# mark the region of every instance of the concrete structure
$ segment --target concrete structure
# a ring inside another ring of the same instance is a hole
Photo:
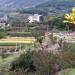
[[[42,21],[43,20],[43,16],[41,15],[35,14],[33,15],[32,15],[28,17],[29,23],[38,22]]]

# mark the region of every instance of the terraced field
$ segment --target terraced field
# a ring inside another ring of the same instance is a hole
[[[6,38],[0,39],[0,43],[25,43],[23,44],[27,43],[26,44],[34,43],[35,42],[35,38],[33,37],[8,37],[10,38]]]

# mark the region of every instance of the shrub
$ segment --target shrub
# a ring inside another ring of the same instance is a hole
[[[37,75],[53,75],[58,71],[60,70],[59,64],[58,61],[59,63],[57,56],[50,53],[46,51],[37,51],[39,52],[34,51],[33,53],[33,57],[31,58],[33,58],[33,62],[36,68]]]
[[[63,17],[57,17],[53,19],[49,21],[48,20],[48,25],[49,23],[50,27],[55,28],[56,26],[56,29],[63,30],[67,27],[66,26],[63,22],[64,18],[63,20]]]
[[[0,38],[4,38],[6,36],[5,32],[0,32]]]
[[[48,51],[37,51],[39,52],[35,51],[31,51],[33,52],[28,51],[25,55],[25,53],[20,56],[16,61],[12,62],[11,67],[10,71],[11,70],[13,72],[17,70],[18,73],[20,68],[21,69],[23,70],[23,68],[26,73],[29,72],[27,73],[32,72],[34,74],[35,71],[36,75],[52,75],[56,73],[56,72],[60,70],[59,63],[57,56],[47,52]]]
[[[27,53],[21,54],[21,56],[19,58],[12,62],[11,66],[11,70],[12,72],[15,71],[17,72],[15,73],[20,72],[19,69],[22,69],[24,74],[25,72],[29,73],[30,72],[34,75],[34,71],[36,74],[37,75],[53,75],[57,73],[59,71],[63,69],[71,68],[75,67],[75,60],[74,56],[75,58],[75,53],[73,47],[74,49],[74,47],[71,46],[71,45],[69,46],[73,48],[71,49],[73,52],[71,52],[71,51],[66,49],[65,51],[65,49],[60,51],[59,54],[56,55],[55,53],[55,55],[51,53],[50,54],[47,50],[43,50],[31,51],[27,51]],[[65,47],[67,45],[66,43]]]
[[[28,51],[27,53],[21,54],[19,58],[17,60],[13,61],[11,65],[11,69],[10,70],[14,71],[14,70],[22,68],[20,69],[24,68],[22,69],[27,70],[28,73],[30,71],[31,72],[35,71],[35,66],[33,64],[32,57],[31,59],[32,53],[33,52]]]

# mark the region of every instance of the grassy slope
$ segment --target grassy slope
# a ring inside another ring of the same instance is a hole
[[[69,69],[59,72],[59,74],[57,75],[75,75],[75,69]]]
[[[14,55],[10,55],[7,57],[3,59],[0,55],[0,69],[4,66],[2,65],[6,66],[4,65],[9,66],[10,63],[15,60],[23,53],[30,49],[32,46],[33,48],[33,44],[28,45],[30,44],[26,45],[25,44],[25,48],[17,53],[13,54]]]
[[[0,55],[0,70],[2,66],[8,64],[9,64],[19,56],[19,54],[13,54],[15,55],[11,55],[3,59]]]

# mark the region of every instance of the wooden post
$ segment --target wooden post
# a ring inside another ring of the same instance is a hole
[[[15,52],[16,52],[18,48],[17,49],[18,44],[16,42],[16,47]]]

